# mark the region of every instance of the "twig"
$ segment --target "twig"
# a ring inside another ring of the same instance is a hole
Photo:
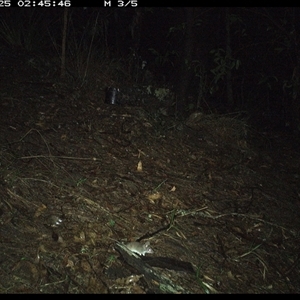
[[[51,154],[51,152],[47,142],[46,141],[42,135],[39,131],[40,130],[37,130],[32,128],[18,141],[22,141],[31,131],[36,131],[40,136],[43,140],[48,150],[49,154],[50,156]]]
[[[28,156],[18,158],[20,159],[26,159],[43,158],[50,158],[50,159],[55,158],[62,159],[77,160],[81,160],[90,161],[88,160],[96,161],[100,161],[100,159],[94,157],[90,158],[73,157],[63,156],[56,156],[48,155],[50,156],[44,155],[36,155],[34,156]]]

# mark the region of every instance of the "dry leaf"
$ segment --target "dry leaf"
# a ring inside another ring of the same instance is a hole
[[[34,215],[35,218],[39,217],[47,207],[47,205],[46,207],[43,203],[41,206],[39,206]]]
[[[171,192],[175,192],[176,191],[176,187],[174,186],[173,186],[170,191]]]
[[[154,203],[154,201],[156,201],[160,199],[161,199],[162,195],[161,193],[157,192],[154,193],[147,196],[147,197],[150,202]]]
[[[72,260],[68,259],[67,262],[66,267],[70,267],[72,270],[74,267],[74,262]]]
[[[143,171],[142,166],[142,161],[139,161],[137,166],[137,170],[138,172],[142,172]]]
[[[228,278],[235,280],[235,278],[232,273],[233,272],[229,271],[228,272],[227,274]]]

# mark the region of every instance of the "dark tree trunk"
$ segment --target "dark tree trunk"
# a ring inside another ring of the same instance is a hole
[[[286,123],[289,123],[292,128],[295,129],[299,129],[300,127],[300,95],[299,97],[300,91],[300,62],[299,39],[299,34],[296,28],[295,9],[296,8],[291,8],[291,14],[290,12],[292,23],[292,36],[294,44],[296,61],[296,64],[293,71],[292,82],[292,89],[293,87],[292,95],[292,99],[290,107],[290,116],[289,120],[286,120]]]
[[[68,8],[66,8],[64,9],[63,22],[63,30],[62,45],[61,62],[61,72],[60,76],[63,80],[65,78],[66,72],[66,45],[67,33],[68,15]]]
[[[193,26],[194,18],[194,8],[188,6],[185,10],[186,22],[186,26],[184,46],[183,54],[181,64],[181,71],[179,77],[179,90],[177,102],[177,113],[179,116],[183,116],[188,104],[187,99],[187,93],[191,76],[191,64],[193,52],[194,42]]]
[[[234,107],[233,91],[232,84],[232,72],[230,64],[231,62],[232,54],[231,43],[230,24],[230,9],[226,7],[226,17],[225,15],[226,21],[226,56],[227,64],[226,62],[227,67],[226,78],[227,101],[227,103],[231,109]]]
[[[133,18],[130,27],[131,37],[133,42],[132,47],[130,70],[130,73],[133,79],[136,83],[140,80],[142,63],[140,55],[141,37],[143,18],[144,14],[143,13],[143,9],[141,8],[135,8]]]

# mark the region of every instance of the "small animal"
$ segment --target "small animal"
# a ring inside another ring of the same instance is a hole
[[[143,256],[147,253],[154,253],[153,249],[150,246],[150,242],[148,241],[144,244],[143,244],[139,242],[130,242],[126,244],[126,246],[129,250],[142,256]]]

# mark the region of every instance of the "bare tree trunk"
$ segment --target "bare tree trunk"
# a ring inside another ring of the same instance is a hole
[[[186,33],[184,45],[184,50],[182,58],[181,67],[181,71],[179,81],[180,79],[179,86],[179,96],[177,100],[177,112],[179,116],[183,115],[187,105],[188,104],[186,99],[187,97],[187,92],[191,75],[191,64],[193,52],[194,40],[193,30],[194,14],[194,7],[185,7],[186,19]]]
[[[132,65],[130,67],[130,73],[132,77],[137,84],[140,79],[140,75],[142,64],[142,62],[139,54],[141,39],[143,16],[144,16],[142,8],[136,8],[134,12],[135,12],[130,27],[131,35],[133,43],[132,48],[132,54],[133,56],[131,61]]]
[[[62,79],[65,78],[66,72],[66,44],[67,32],[68,14],[68,8],[66,8],[64,9],[63,28],[62,45],[61,63],[61,74],[60,76]]]
[[[230,108],[234,107],[233,91],[232,84],[232,72],[230,64],[232,56],[231,42],[230,25],[230,10],[227,6],[226,11],[226,17],[225,15],[226,21],[226,60],[227,60],[226,64],[227,68],[226,77],[227,100],[227,102]]]
[[[290,107],[290,116],[289,120],[286,120],[286,124],[288,121],[293,129],[299,129],[300,127],[300,95],[299,97],[300,91],[300,62],[299,39],[299,34],[296,28],[295,8],[291,8],[291,14],[290,12],[292,23],[292,35],[294,42],[296,62],[296,64],[293,71],[292,82],[292,89],[293,87],[292,95],[292,99]]]

